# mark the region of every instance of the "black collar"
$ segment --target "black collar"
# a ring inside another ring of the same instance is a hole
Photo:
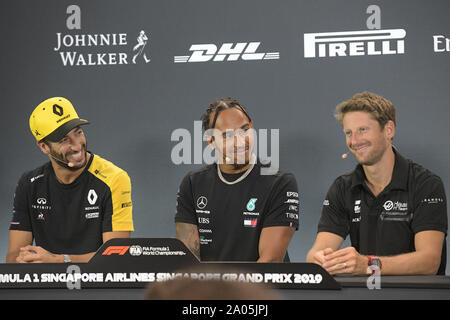
[[[386,188],[393,189],[407,190],[408,184],[409,161],[405,158],[393,147],[393,151],[395,155],[395,160],[393,172],[391,181]],[[366,179],[364,171],[362,165],[358,164],[352,174],[352,182],[351,187],[352,189],[358,186],[363,186]]]

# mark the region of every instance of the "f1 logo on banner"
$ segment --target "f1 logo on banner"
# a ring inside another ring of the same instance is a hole
[[[105,251],[101,254],[104,255],[110,255],[114,254],[123,255],[127,252],[130,247],[131,246],[109,246],[109,247],[105,249]]]

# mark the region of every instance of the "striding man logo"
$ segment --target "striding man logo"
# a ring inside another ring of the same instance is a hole
[[[144,48],[146,47],[148,40],[148,38],[144,30],[141,30],[137,38],[137,43],[133,48],[134,55],[133,56],[132,60],[133,64],[136,64],[136,59],[140,56],[142,56],[145,62],[146,63],[150,62],[151,58],[147,58],[145,51],[144,53]]]

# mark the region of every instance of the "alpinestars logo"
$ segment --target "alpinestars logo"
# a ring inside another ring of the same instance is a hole
[[[280,53],[278,52],[258,53],[257,51],[261,43],[262,42],[242,42],[240,43],[223,43],[218,49],[218,46],[214,44],[192,44],[188,50],[193,52],[191,55],[177,56],[174,57],[174,63],[208,62],[211,61],[215,62],[232,61],[236,61],[240,60],[247,61],[276,60],[280,58]]]
[[[304,58],[355,56],[390,55],[401,54],[405,54],[405,43],[406,31],[403,29],[388,29],[384,30],[369,30],[359,31],[337,32],[313,33],[304,33]]]

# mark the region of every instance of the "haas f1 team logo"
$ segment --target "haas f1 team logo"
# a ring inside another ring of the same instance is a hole
[[[245,61],[252,60],[275,60],[280,58],[279,52],[259,53],[256,52],[262,42],[245,42],[241,43],[223,43],[219,48],[214,44],[191,44],[189,51],[194,52],[189,56],[174,56],[174,63],[207,62],[211,60],[215,62],[228,61],[236,61],[240,59]]]

